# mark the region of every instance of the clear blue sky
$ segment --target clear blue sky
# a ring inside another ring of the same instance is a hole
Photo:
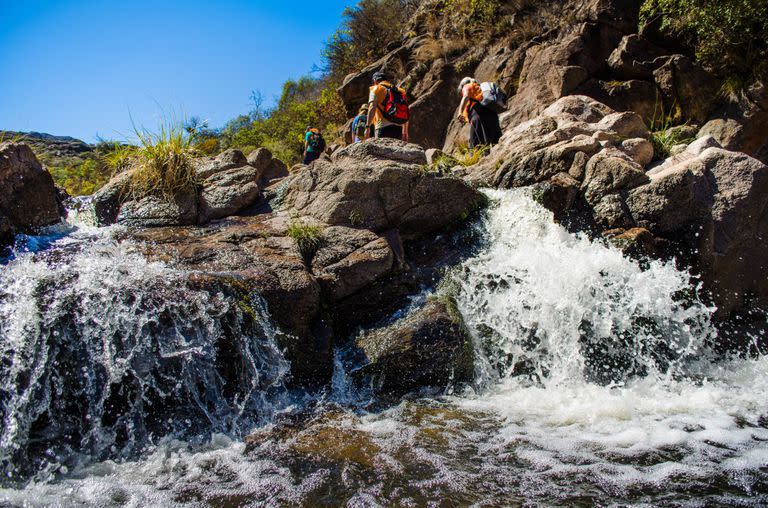
[[[97,135],[106,138],[125,138],[131,136],[131,115],[138,126],[154,127],[163,113],[174,112],[209,120],[212,127],[220,127],[230,119],[249,110],[251,90],[260,90],[269,103],[279,93],[282,82],[310,72],[315,64],[320,65],[323,43],[339,25],[341,13],[354,0],[252,0],[186,0],[0,0],[0,130],[35,131],[74,136],[93,143]]]

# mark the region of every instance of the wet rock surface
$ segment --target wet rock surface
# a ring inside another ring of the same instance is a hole
[[[0,246],[13,241],[13,236],[18,233],[32,233],[38,228],[55,224],[61,220],[61,204],[51,175],[40,163],[28,145],[23,143],[5,142],[0,144]]]
[[[422,148],[397,141],[385,140],[362,143],[340,150],[332,158],[303,167],[279,185],[285,186],[280,210],[246,216],[232,216],[199,226],[192,223],[185,227],[155,223],[127,235],[140,244],[145,255],[192,273],[239,286],[262,295],[282,333],[279,341],[291,362],[295,382],[307,386],[330,378],[332,343],[343,340],[358,326],[368,326],[385,318],[390,309],[402,307],[405,300],[439,279],[435,274],[459,251],[449,251],[446,243],[434,240],[435,236],[468,219],[471,213],[484,203],[483,196],[457,177],[423,172],[426,156]],[[210,163],[208,179],[242,170],[236,153],[226,153]],[[246,168],[269,167],[273,161],[260,152]],[[435,257],[413,254],[409,243],[415,240]],[[347,202],[362,207],[359,216],[343,212]],[[120,212],[134,206],[132,201],[121,205]],[[437,202],[447,197],[452,198],[446,206]]]
[[[452,384],[471,380],[474,367],[474,358],[470,334],[454,302],[448,297],[430,299],[420,308],[393,323],[364,332],[355,339],[356,352],[364,356],[360,367],[353,372],[353,376],[363,383],[368,383],[377,394],[398,396],[423,387],[443,389]]]

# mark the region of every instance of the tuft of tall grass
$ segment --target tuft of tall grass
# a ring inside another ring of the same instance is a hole
[[[453,159],[460,165],[466,167],[475,165],[488,153],[489,147],[484,145],[480,145],[470,148],[465,145],[460,145],[453,155]]]
[[[157,132],[134,128],[135,134],[139,141],[139,145],[133,153],[121,152],[115,159],[119,163],[121,157],[130,158],[133,171],[130,179],[129,192],[135,200],[148,195],[158,195],[171,200],[177,193],[193,191],[196,187],[197,181],[193,160],[197,153],[190,135],[181,123],[173,122],[163,122]]]
[[[129,168],[137,156],[138,151],[137,147],[122,144],[116,141],[112,141],[109,146],[104,149],[104,153],[101,158],[109,169],[112,170],[113,174],[119,173]]]
[[[654,159],[659,160],[667,159],[671,154],[672,149],[675,145],[691,143],[692,139],[685,135],[685,130],[674,126],[674,121],[676,114],[677,105],[674,104],[670,112],[665,112],[663,108],[658,108],[658,101],[654,111],[654,116],[649,125],[650,139],[654,149]],[[688,125],[686,121],[682,126]]]
[[[313,257],[322,244],[324,237],[323,229],[319,226],[307,224],[299,220],[293,220],[289,225],[287,231],[287,235],[291,238],[295,240],[300,254],[307,265],[311,263]]]

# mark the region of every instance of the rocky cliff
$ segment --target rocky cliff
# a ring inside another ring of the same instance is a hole
[[[723,82],[695,62],[693,55],[681,53],[681,45],[662,34],[653,24],[639,28],[639,0],[575,0],[539,4],[539,17],[549,17],[536,32],[526,34],[525,16],[515,14],[508,21],[513,28],[490,40],[476,38],[425,61],[423,51],[448,37],[446,23],[430,22],[436,2],[424,1],[414,17],[407,36],[379,61],[346,78],[339,91],[350,111],[363,101],[371,73],[383,68],[410,89],[412,109],[411,140],[451,153],[468,139],[467,127],[457,121],[458,84],[464,75],[495,82],[509,95],[508,110],[500,116],[506,136],[477,167],[459,170],[475,185],[507,188],[536,185],[536,196],[572,228],[605,235],[625,247],[675,259],[701,275],[722,315],[740,308],[753,297],[768,304],[768,287],[760,274],[768,265],[768,253],[761,247],[768,216],[764,204],[768,141],[764,134],[768,124],[768,86],[757,80],[736,101],[719,94]],[[676,146],[659,147],[659,135],[663,141]]]
[[[670,113],[676,123],[685,123],[696,138],[710,135],[725,149],[742,152],[768,162],[768,144],[763,134],[768,123],[768,88],[760,83],[752,84],[738,101],[729,100],[718,95],[722,82],[695,62],[692,54],[681,54],[680,44],[661,34],[653,24],[639,28],[640,0],[562,0],[554,2],[504,2],[515,13],[499,22],[510,25],[504,31],[487,39],[469,34],[462,43],[447,44],[446,39],[457,37],[449,34],[445,15],[434,20],[439,0],[424,0],[413,18],[404,38],[384,57],[345,79],[339,91],[350,113],[367,100],[367,88],[373,72],[383,69],[408,88],[412,107],[411,140],[428,148],[443,147],[449,152],[466,139],[466,132],[455,118],[460,97],[456,88],[463,76],[473,76],[480,81],[495,81],[510,97],[508,112],[501,118],[505,127],[512,128],[537,116],[558,99],[568,95],[586,95],[618,111],[633,111],[649,124]],[[515,11],[512,4],[532,4],[521,12]],[[533,18],[541,20],[531,27]]]

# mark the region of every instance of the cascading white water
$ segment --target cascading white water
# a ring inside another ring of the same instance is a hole
[[[492,206],[479,226],[488,241],[480,253],[454,269],[447,284],[476,340],[478,382],[462,394],[438,399],[409,400],[385,410],[367,412],[360,407],[338,360],[331,403],[314,410],[309,421],[285,427],[266,424],[251,452],[239,441],[219,436],[197,445],[167,440],[136,461],[96,463],[55,483],[35,483],[22,490],[0,490],[0,498],[14,504],[107,505],[349,505],[521,505],[762,506],[768,501],[768,360],[764,358],[715,358],[707,344],[717,340],[711,309],[699,301],[687,275],[668,263],[650,262],[643,266],[624,257],[618,250],[566,232],[523,191],[491,191]]]
[[[216,431],[238,436],[267,420],[283,391],[282,380],[289,367],[274,343],[275,332],[259,297],[242,302],[243,295],[225,295],[220,287],[195,283],[188,275],[167,268],[164,264],[147,262],[128,242],[114,242],[111,230],[87,231],[72,234],[51,250],[39,254],[23,253],[0,270],[0,397],[3,428],[0,438],[0,469],[9,483],[34,473],[39,479],[77,464],[112,457],[130,457],[140,453],[145,446],[165,436],[202,436]]]
[[[668,263],[653,260],[645,270],[618,250],[590,241],[587,237],[572,235],[553,222],[551,214],[530,199],[524,191],[490,191],[495,208],[484,226],[489,246],[482,254],[466,262],[457,270],[454,278],[458,283],[457,300],[470,328],[475,331],[481,358],[479,376],[486,384],[523,373],[550,387],[584,380],[620,384],[635,375],[670,377],[690,374],[691,361],[705,353],[705,343],[717,334],[709,319],[713,311],[698,301],[689,286],[689,276]]]
[[[698,484],[720,485],[712,491],[749,490],[754,484],[765,486],[764,466],[768,465],[768,420],[768,361],[764,359],[716,359],[707,344],[718,337],[711,320],[714,310],[699,302],[689,284],[689,275],[668,263],[653,261],[644,269],[617,250],[566,232],[523,191],[490,191],[495,207],[484,224],[491,241],[485,253],[464,263],[456,273],[458,305],[476,336],[480,360],[477,364],[483,388],[481,395],[457,401],[462,408],[499,413],[505,420],[488,451],[513,456],[525,466],[524,485],[532,492],[546,492],[555,481],[575,489],[590,482],[620,493],[651,485],[685,489]]]

